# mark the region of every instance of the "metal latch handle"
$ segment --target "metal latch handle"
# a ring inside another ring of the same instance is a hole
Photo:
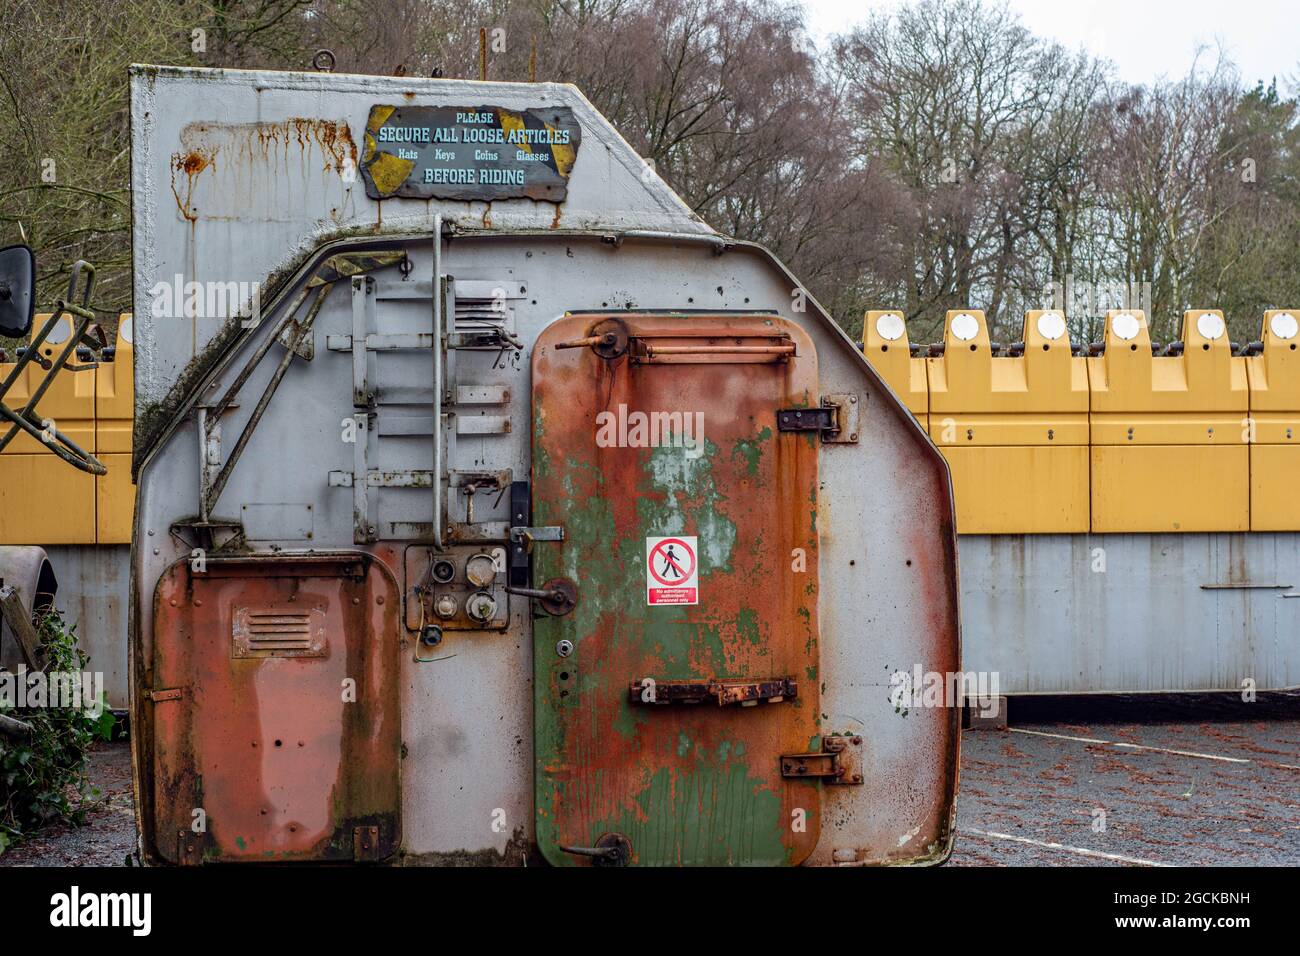
[[[512,586],[505,587],[507,593],[523,596],[538,601],[545,612],[553,617],[568,615],[577,605],[578,593],[576,584],[567,578],[558,578],[550,580],[540,589]]]
[[[773,704],[797,697],[797,681],[789,676],[758,680],[713,679],[706,681],[679,681],[644,678],[630,682],[628,691],[630,704],[637,705],[699,704],[710,700],[721,707],[731,705],[756,706],[760,701]]]
[[[630,840],[622,833],[606,833],[598,840],[596,847],[559,846],[560,850],[565,853],[592,859],[595,866],[606,867],[624,867],[630,864],[632,856],[632,848]]]
[[[535,542],[562,542],[564,538],[564,526],[527,527],[523,526],[514,526],[509,529],[509,537],[512,542],[523,546],[525,552],[530,553]]]

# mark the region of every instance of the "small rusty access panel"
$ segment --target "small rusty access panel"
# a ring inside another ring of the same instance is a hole
[[[142,769],[148,786],[144,830],[147,851],[169,863],[275,863],[376,861],[392,857],[401,845],[400,716],[401,590],[385,563],[357,552],[323,552],[311,555],[251,554],[210,560],[201,574],[182,558],[161,575],[154,594],[153,653],[141,678],[151,703],[144,727],[151,760]],[[193,807],[203,807],[207,829],[198,835],[190,830]],[[355,680],[355,701],[339,692]]]
[[[861,736],[832,736],[822,738],[822,752],[781,755],[781,777],[788,779],[819,779],[826,785],[863,785],[861,750],[863,743]]]

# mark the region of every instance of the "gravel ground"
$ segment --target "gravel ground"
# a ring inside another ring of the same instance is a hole
[[[91,812],[87,824],[82,827],[56,826],[0,854],[0,866],[123,866],[128,855],[135,853],[136,845],[129,741],[96,744],[89,755],[91,784],[105,791],[107,801],[103,806]]]
[[[1011,702],[1009,731],[986,730],[964,734],[956,848],[949,865],[1121,866],[1126,865],[1300,865],[1300,696],[1247,705],[1183,698],[1175,700],[1123,699]],[[97,746],[91,755],[92,781],[108,793],[108,804],[93,812],[85,828],[53,828],[0,856],[0,866],[122,865],[135,848],[129,745],[121,741]]]
[[[950,865],[1291,865],[1300,865],[1300,703],[1292,699],[1232,707],[1221,701],[1137,701],[1075,703],[1053,720],[1020,720],[1013,700],[1009,730],[967,733],[963,736],[957,843]],[[1242,719],[1252,706],[1264,712],[1255,719]],[[1214,719],[1189,719],[1210,712]]]

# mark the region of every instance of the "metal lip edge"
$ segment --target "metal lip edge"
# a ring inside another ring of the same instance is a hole
[[[250,79],[265,78],[263,87],[277,89],[318,89],[327,83],[337,92],[390,90],[399,94],[408,91],[422,91],[428,93],[461,92],[469,88],[484,91],[497,89],[511,93],[534,91],[582,96],[579,87],[570,83],[464,79],[460,78],[404,77],[338,72],[323,72],[308,68],[292,70],[247,69],[227,67],[195,67],[134,62],[128,65],[128,75],[133,78],[151,79],[161,77],[202,82],[247,85]]]

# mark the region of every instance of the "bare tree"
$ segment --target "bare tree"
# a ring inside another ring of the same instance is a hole
[[[1070,318],[1075,338],[1097,335],[1101,301],[1078,290],[1149,283],[1157,337],[1172,337],[1183,308],[1216,303],[1226,309],[1235,337],[1257,335],[1260,310],[1300,301],[1300,120],[1296,101],[1269,85],[1245,91],[1228,63],[1145,88],[1118,84],[1106,65],[1033,37],[1006,6],[981,0],[920,0],[868,19],[822,54],[807,38],[800,4],[778,0],[393,0],[381,6],[361,0],[131,0],[111,7],[96,0],[11,0],[0,8],[0,221],[7,241],[28,239],[42,257],[42,300],[58,296],[62,270],[79,256],[101,265],[99,306],[109,312],[130,307],[126,64],[133,62],[306,69],[317,47],[334,51],[339,71],[388,74],[575,83],[700,216],[727,233],[771,247],[853,333],[867,307],[904,307],[917,338],[935,334],[947,308],[984,306],[998,338],[1017,335],[1022,311],[1073,284]]]
[[[911,197],[916,226],[908,252],[911,274],[896,301],[927,335],[936,330],[945,310],[978,301],[995,322],[1003,320],[1009,300],[1023,304],[1023,288],[1041,268],[1044,252],[1054,274],[1067,267],[1072,220],[1080,198],[1091,92],[1101,80],[1102,68],[1086,56],[1072,56],[1031,36],[1005,5],[991,6],[975,0],[923,0],[890,14],[878,14],[837,44],[837,59],[851,93],[849,115],[858,135],[858,152],[866,162],[880,164]]]
[[[1102,141],[1097,169],[1108,213],[1109,235],[1116,256],[1111,270],[1150,284],[1153,335],[1162,338],[1177,336],[1182,310],[1190,306],[1190,272],[1207,236],[1221,223],[1224,213],[1211,199],[1215,177],[1229,159],[1221,133],[1238,97],[1234,76],[1225,63],[1206,76],[1195,71],[1179,82],[1123,90],[1103,105]]]

